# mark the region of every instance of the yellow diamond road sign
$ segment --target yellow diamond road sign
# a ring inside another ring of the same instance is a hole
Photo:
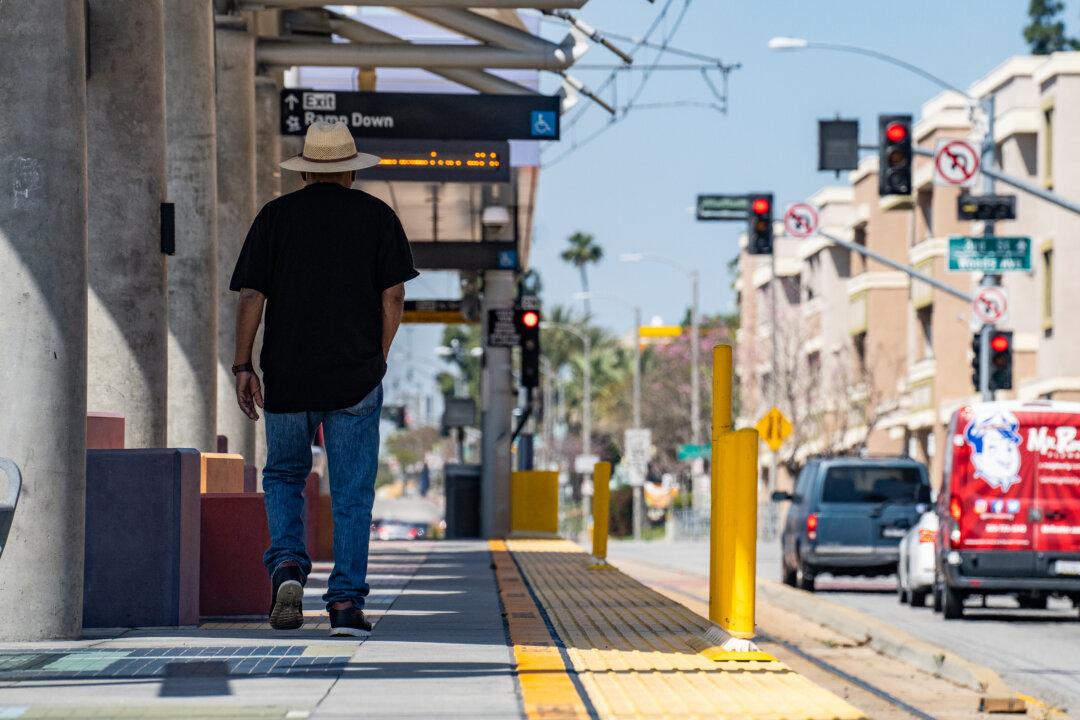
[[[793,431],[793,427],[790,422],[777,407],[773,407],[760,419],[756,426],[761,438],[770,448],[774,453],[778,450],[785,440]]]

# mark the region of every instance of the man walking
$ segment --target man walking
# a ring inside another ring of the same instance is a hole
[[[302,154],[280,164],[283,169],[301,171],[306,187],[267,203],[254,220],[237,262],[229,288],[239,292],[234,373],[239,406],[254,421],[264,407],[268,455],[262,478],[271,544],[263,557],[274,587],[269,621],[274,629],[296,629],[303,625],[303,586],[312,567],[304,542],[303,492],[312,462],[310,446],[319,425],[324,429],[334,526],[334,566],[325,595],[333,635],[366,636],[372,627],[364,616],[369,537],[379,445],[379,424],[386,360],[401,319],[404,302],[404,282],[417,276],[407,239],[394,210],[373,196],[351,188],[356,171],[378,164],[378,157],[358,152],[349,130],[342,124],[318,122],[309,127]],[[251,363],[252,347],[265,305],[266,314],[261,362],[266,395]]]

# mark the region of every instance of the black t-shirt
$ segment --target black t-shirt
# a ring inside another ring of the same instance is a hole
[[[367,193],[331,183],[316,183],[267,203],[254,220],[239,257],[229,286],[234,292],[247,287],[267,296],[261,367],[263,371],[265,410],[276,413],[337,410],[356,404],[380,383],[387,367],[382,354],[382,291],[417,276],[408,241],[398,217],[388,205]]]

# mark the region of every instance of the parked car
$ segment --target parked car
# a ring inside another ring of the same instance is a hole
[[[938,527],[938,518],[935,512],[929,510],[921,516],[915,526],[910,529],[900,541],[897,574],[898,599],[900,603],[909,603],[913,606],[924,606],[934,584],[936,556],[935,543]]]
[[[981,403],[961,408],[953,414],[948,427],[948,452],[945,457],[943,485],[936,506],[939,524],[936,560],[935,605],[948,619],[961,618],[966,595],[1012,594],[1024,608],[1044,608],[1051,593],[1071,598],[1075,607],[1080,605],[1080,404],[1042,401]]]
[[[774,492],[773,501],[787,500],[791,502],[782,533],[782,580],[787,584],[812,592],[817,574],[874,576],[894,573],[897,564],[899,540],[930,507],[930,489],[925,465],[906,458],[879,458],[842,457],[809,461],[799,475],[793,493]]]
[[[412,540],[421,539],[427,535],[426,527],[418,524],[395,520],[375,520],[372,524],[370,536],[371,540]]]

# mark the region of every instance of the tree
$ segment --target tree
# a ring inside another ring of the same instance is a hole
[[[481,369],[481,359],[471,353],[472,348],[480,346],[482,342],[480,324],[469,325],[445,325],[440,345],[453,349],[452,353],[442,358],[443,362],[458,367],[460,375],[465,381],[466,395],[473,398],[479,403],[479,393]],[[437,380],[444,395],[455,395],[456,376],[448,372],[437,375]]]
[[[1029,44],[1032,54],[1039,55],[1046,55],[1054,52],[1068,50],[1080,50],[1080,41],[1066,36],[1064,22],[1060,17],[1065,5],[1064,0],[1030,0],[1028,12],[1030,21],[1023,31],[1024,40]]]
[[[577,268],[580,274],[582,289],[586,294],[589,290],[587,268],[588,264],[597,264],[603,257],[603,248],[596,243],[593,234],[577,231],[568,238],[569,247],[560,254],[561,259]],[[586,297],[585,302],[586,317],[591,316],[590,302]]]

